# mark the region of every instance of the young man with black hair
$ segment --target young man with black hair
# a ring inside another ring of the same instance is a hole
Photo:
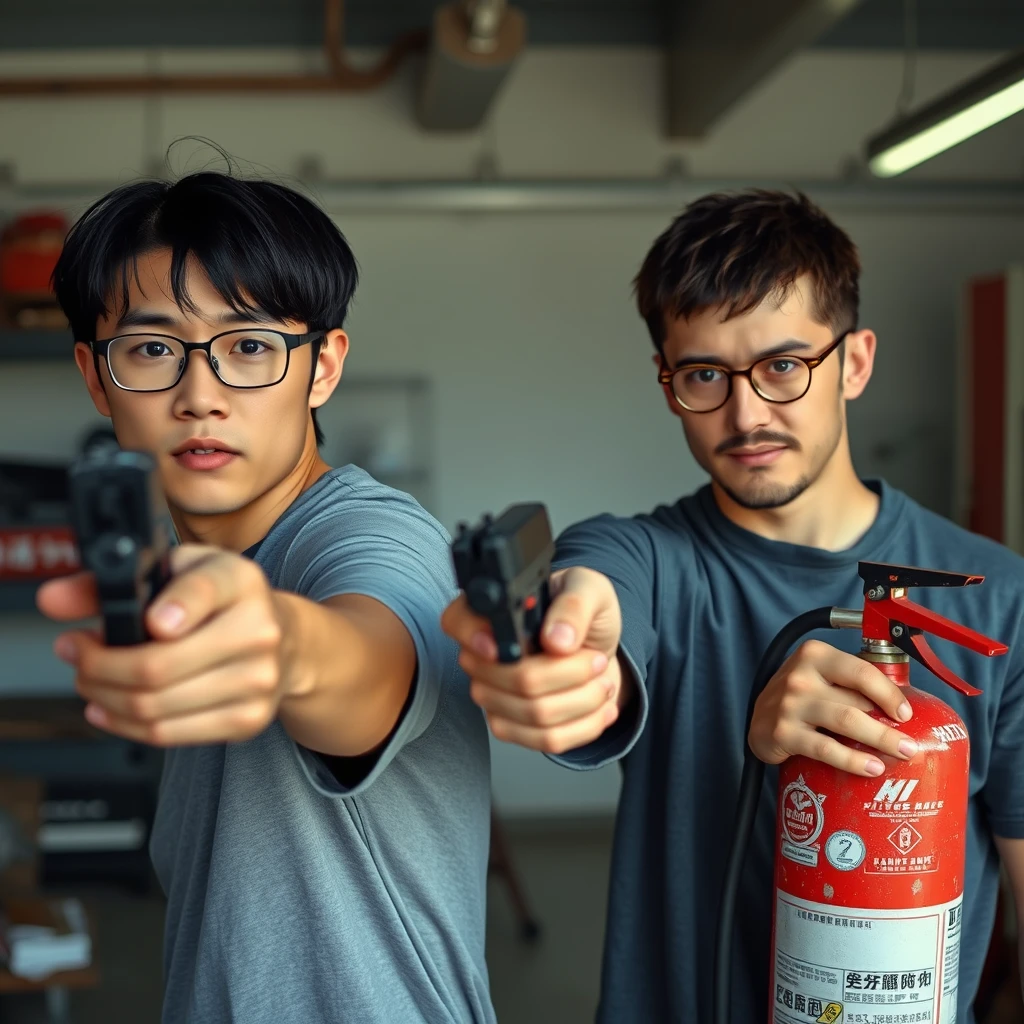
[[[333,222],[309,200],[278,184],[202,172],[172,184],[143,182],[118,188],[91,207],[69,234],[55,274],[55,291],[75,334],[75,358],[98,412],[110,418],[121,447],[152,452],[182,545],[173,554],[173,577],[146,613],[152,643],[109,649],[92,633],[75,630],[57,640],[57,653],[72,664],[90,722],[117,735],[168,748],[151,846],[155,868],[167,895],[164,1022],[353,1022],[493,1022],[483,944],[489,826],[489,763],[486,728],[437,620],[455,590],[446,533],[411,497],[382,485],[354,466],[331,469],[319,455],[313,415],[339,383],[349,343],[343,327],[358,275],[350,248]],[[56,620],[79,620],[98,611],[85,576],[50,582],[38,595],[41,609]]]
[[[984,574],[988,581],[976,592],[920,591],[915,600],[1011,646],[1009,656],[989,660],[947,644],[942,661],[982,689],[982,696],[966,699],[927,673],[914,671],[915,684],[951,704],[968,726],[972,758],[958,994],[946,999],[942,1020],[968,1024],[993,923],[1001,855],[1019,907],[1024,908],[1024,570],[1020,557],[933,514],[884,482],[859,479],[850,454],[845,404],[861,395],[872,373],[876,335],[858,325],[860,259],[850,239],[805,197],[756,191],[704,197],[688,207],[654,243],[635,282],[639,309],[649,328],[663,397],[711,483],[675,504],[632,518],[596,517],[568,529],[558,541],[555,599],[545,620],[541,652],[513,665],[497,664],[491,631],[459,598],[445,613],[445,629],[460,642],[472,692],[497,737],[548,753],[570,768],[587,769],[622,760],[623,786],[616,830],[599,1020],[608,1024],[710,1021],[714,938],[745,743],[769,765],[800,754],[868,778],[885,771],[875,754],[843,744],[844,737],[901,760],[916,752],[899,733],[866,714],[876,706],[897,722],[911,714],[897,686],[856,654],[860,637],[831,631],[800,645],[758,699],[752,729],[744,734],[747,700],[759,659],[778,630],[796,615],[820,606],[861,606],[860,559]],[[740,923],[734,945],[732,1021],[765,1020],[773,890],[774,772],[769,771],[738,897]]]

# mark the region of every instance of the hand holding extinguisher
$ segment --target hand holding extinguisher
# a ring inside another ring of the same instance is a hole
[[[775,900],[769,1022],[812,1021],[833,1024],[853,1012],[869,1022],[909,1000],[929,1008],[934,1023],[955,1021],[960,915],[964,871],[970,742],[960,717],[942,701],[909,685],[909,661],[912,657],[965,696],[981,693],[943,666],[927,643],[925,631],[987,656],[1006,654],[1007,647],[908,600],[907,589],[925,586],[960,587],[982,583],[983,577],[866,562],[858,566],[866,597],[862,611],[823,607],[799,617],[781,630],[763,658],[748,706],[748,725],[758,699],[796,641],[815,628],[861,628],[863,642],[860,657],[891,682],[897,696],[868,674],[868,682],[883,695],[879,706],[863,713],[869,724],[846,712],[844,734],[854,733],[852,747],[832,737],[815,749],[827,757],[790,756],[780,771],[775,867]],[[716,949],[714,1024],[729,1022],[729,959],[736,891],[764,774],[764,764],[751,749],[746,753],[735,834],[726,873]],[[877,744],[883,772],[873,778],[865,748]],[[863,769],[861,778],[843,769],[844,762]],[[905,701],[913,714],[899,714]],[[832,742],[852,752],[836,752]]]
[[[873,777],[881,775],[886,768],[875,752],[902,760],[913,757],[918,748],[903,729],[889,727],[885,721],[907,722],[914,713],[901,688],[870,662],[817,640],[807,640],[799,646],[772,678],[756,702],[747,738],[755,756],[767,764],[778,764],[795,755],[808,756],[849,773]],[[880,708],[885,716],[876,715]]]

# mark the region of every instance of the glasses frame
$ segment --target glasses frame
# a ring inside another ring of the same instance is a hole
[[[107,339],[97,340],[88,343],[97,366],[101,355],[106,362],[111,380],[121,390],[138,393],[158,393],[170,390],[177,386],[187,370],[192,352],[201,351],[206,354],[208,364],[219,381],[226,386],[239,390],[254,390],[275,386],[283,381],[289,371],[291,350],[326,337],[326,331],[315,331],[302,334],[293,334],[273,329],[257,328],[237,328],[221,332],[204,342],[188,342],[171,335],[147,332],[123,334]],[[284,340],[286,351],[286,362],[281,377],[272,383],[259,385],[238,385],[229,383],[221,376],[212,356],[212,345],[222,337],[247,331],[251,330],[280,337]],[[124,386],[117,379],[110,365],[108,351],[111,343],[127,338],[140,338],[173,341],[183,347],[184,354],[176,379],[167,387],[155,389],[137,389]]]
[[[733,377],[740,376],[746,378],[754,392],[765,401],[775,404],[789,404],[802,398],[806,395],[811,385],[813,372],[853,331],[852,327],[839,335],[820,353],[816,357],[808,358],[782,353],[775,355],[762,357],[744,369],[735,370],[720,364],[706,363],[687,364],[674,369],[662,368],[658,373],[658,382],[663,385],[669,385],[673,396],[679,405],[687,411],[698,415],[716,411],[724,406],[730,399],[733,391]],[[753,369],[762,362],[783,358],[802,363],[808,368],[806,387],[800,395],[787,399],[776,399],[763,394],[754,381],[752,374]],[[712,408],[696,410],[691,408],[679,398],[672,383],[675,376],[683,372],[691,372],[701,369],[711,369],[724,373],[727,378],[727,390],[724,399]]]

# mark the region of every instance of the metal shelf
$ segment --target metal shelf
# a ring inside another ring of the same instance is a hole
[[[0,361],[71,360],[73,347],[70,332],[66,330],[24,330],[0,328]]]

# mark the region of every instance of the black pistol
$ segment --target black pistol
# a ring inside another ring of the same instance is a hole
[[[453,558],[458,583],[473,611],[490,621],[498,648],[499,661],[509,663],[538,648],[540,629],[550,601],[549,582],[554,546],[548,514],[545,506],[539,502],[511,505],[496,519],[487,514],[473,529],[463,522],[452,545]]]
[[[69,471],[71,521],[83,567],[94,572],[104,624],[105,643],[114,647],[142,643],[149,638],[143,621],[146,609],[170,577],[169,555],[174,535],[161,491],[154,460],[147,453],[128,451],[101,451],[74,462]]]

